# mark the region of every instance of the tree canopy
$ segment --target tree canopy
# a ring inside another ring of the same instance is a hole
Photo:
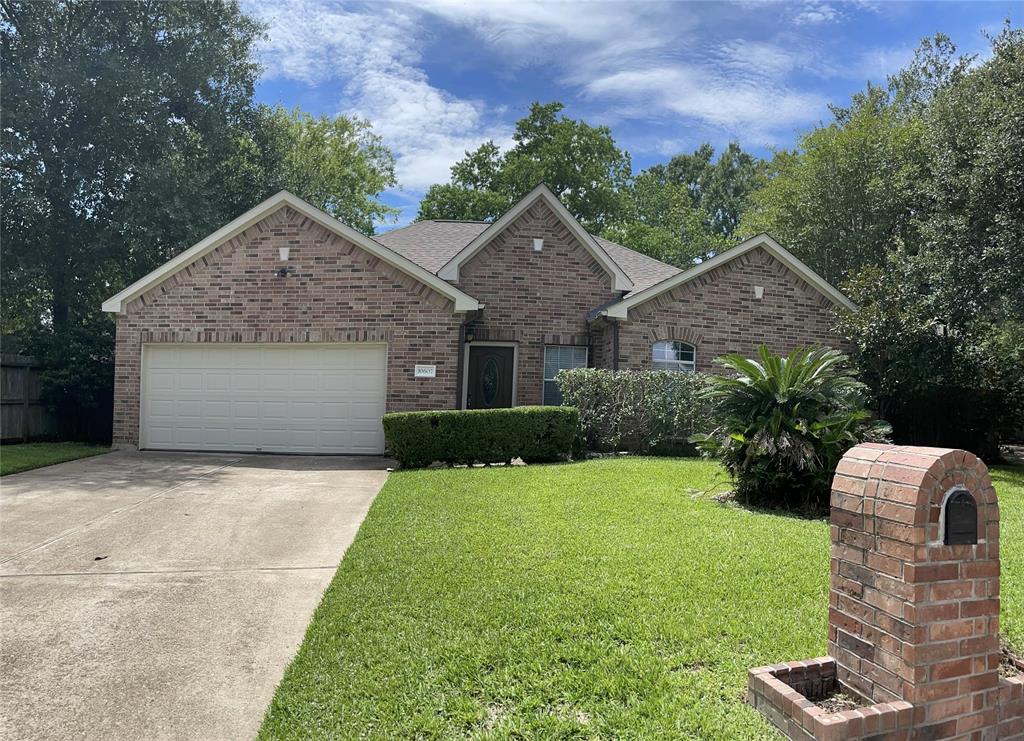
[[[516,123],[512,147],[505,153],[492,141],[484,143],[452,166],[450,183],[431,185],[421,203],[417,219],[448,219],[493,220],[540,183],[546,184],[563,202],[571,213],[589,229],[598,230],[618,217],[622,207],[621,194],[631,175],[630,155],[617,147],[607,126],[595,127],[560,114],[564,107],[559,101],[545,104],[536,102],[531,105],[529,114]]]
[[[991,40],[992,55],[983,62],[956,56],[955,48],[944,35],[923,43],[913,63],[890,79],[887,91],[872,89],[855,99],[851,109],[839,110],[828,132],[830,141],[860,142],[884,156],[873,162],[866,150],[864,167],[835,168],[828,188],[817,178],[831,162],[848,162],[839,151],[827,157],[813,148],[785,155],[794,160],[756,198],[759,207],[745,224],[764,218],[782,234],[794,235],[803,258],[844,287],[861,311],[841,315],[838,327],[849,337],[881,409],[905,440],[964,447],[995,457],[998,437],[1020,427],[1024,418],[1024,264],[1020,251],[1024,230],[1024,171],[1019,154],[1024,148],[1024,32],[1007,26]],[[810,202],[833,210],[775,208],[792,192],[803,192]],[[865,122],[878,131],[872,138],[860,134]],[[843,197],[826,202],[825,193],[843,193]]]
[[[662,261],[684,268],[729,248],[736,241],[734,235],[742,215],[749,206],[752,193],[767,180],[767,163],[743,151],[738,143],[732,142],[715,162],[713,146],[705,142],[691,154],[679,154],[665,164],[657,164],[639,173],[622,191],[623,204],[617,219],[603,230],[605,237]]]

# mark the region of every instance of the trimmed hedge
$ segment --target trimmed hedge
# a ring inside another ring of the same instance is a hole
[[[710,431],[711,406],[704,393],[709,385],[709,376],[697,373],[677,373],[665,371],[645,371],[594,369],[562,370],[555,378],[565,402],[579,409],[581,428],[587,449],[601,452],[616,451],[662,455],[695,454],[695,447],[687,440],[692,434]]]
[[[456,410],[388,413],[383,416],[383,424],[387,448],[403,468],[421,467],[436,462],[449,464],[508,463],[518,457],[528,463],[556,461],[570,457],[577,441],[580,414],[574,407],[526,406],[506,409],[474,410]]]

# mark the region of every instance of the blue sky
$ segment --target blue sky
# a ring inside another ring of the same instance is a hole
[[[426,0],[415,3],[344,3],[321,0],[243,0],[246,9],[269,24],[268,37],[258,51],[265,70],[256,94],[260,101],[324,114],[353,114],[368,119],[396,155],[399,187],[385,194],[385,201],[402,209],[398,224],[411,222],[423,193],[431,183],[447,181],[449,167],[467,150],[488,139],[507,145],[515,122],[534,100],[564,102],[567,115],[610,127],[619,146],[631,152],[635,171],[709,141],[718,148],[732,139],[765,156],[774,147],[792,147],[799,133],[828,118],[828,103],[843,104],[869,80],[880,82],[910,59],[919,40],[940,31],[949,34],[962,52],[986,53],[984,30],[997,31],[1005,18],[1019,25],[1024,5],[1019,0],[986,2],[833,2],[828,0],[677,3],[641,2],[533,2]]]

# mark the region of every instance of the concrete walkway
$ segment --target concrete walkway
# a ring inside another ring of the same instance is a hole
[[[238,739],[252,736],[323,592],[386,476],[384,458],[262,456],[159,453],[113,453],[5,477],[0,482],[0,738]]]

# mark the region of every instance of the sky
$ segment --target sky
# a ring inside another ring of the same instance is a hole
[[[919,40],[940,31],[950,35],[962,53],[987,54],[985,31],[997,32],[1005,18],[1018,25],[1024,12],[1023,0],[982,2],[837,2],[832,0],[705,2],[563,2],[422,0],[416,3],[338,2],[327,0],[242,0],[246,10],[268,24],[267,37],[257,50],[264,69],[257,91],[258,101],[328,115],[355,115],[367,119],[395,155],[398,186],[382,195],[384,201],[402,210],[394,222],[377,226],[379,231],[412,222],[423,194],[432,183],[448,182],[450,165],[488,139],[508,147],[515,123],[534,101],[562,101],[565,115],[609,127],[619,147],[630,151],[635,171],[710,142],[717,149],[734,140],[759,155],[770,156],[772,149],[793,147],[801,133],[830,118],[828,104],[844,104],[869,81],[881,82],[911,59]]]

